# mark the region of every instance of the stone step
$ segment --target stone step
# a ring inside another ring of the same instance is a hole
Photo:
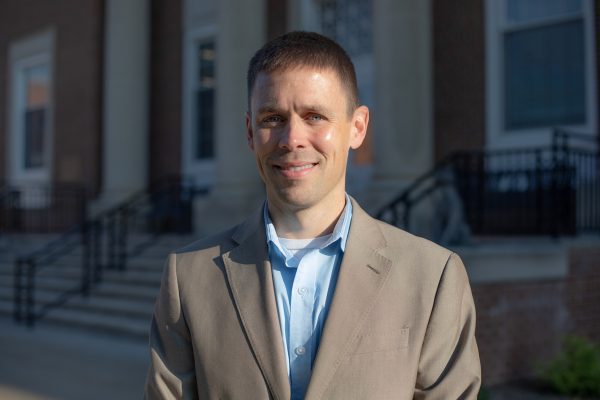
[[[147,341],[150,324],[152,316],[152,311],[135,314],[99,312],[85,308],[77,307],[77,299],[74,301],[70,301],[63,307],[51,310],[40,320],[35,322],[37,323],[66,326],[78,329],[109,334],[112,336],[124,337],[140,341]],[[13,303],[0,300],[0,316],[7,318],[13,318]]]
[[[129,282],[135,284],[156,286],[160,283],[162,275],[163,266],[146,264],[138,265],[130,265],[126,271],[102,270],[102,281],[114,281]],[[70,282],[81,279],[82,275],[82,271],[80,265],[61,265],[52,267],[40,268],[36,274],[36,281],[45,279],[56,280],[64,279]],[[10,266],[5,268],[0,268],[0,285],[4,284],[8,284],[12,285],[14,281],[14,266]]]
[[[8,318],[12,318],[13,316],[14,307],[13,302],[11,302],[0,299],[0,317]]]
[[[107,316],[119,316],[146,321],[150,320],[152,316],[154,308],[154,303],[148,300],[144,301],[128,299],[118,299],[106,297],[99,297],[92,294],[89,298],[76,297],[69,301],[64,307],[66,309],[77,310],[91,314],[101,314]]]
[[[135,299],[127,298],[123,299],[110,296],[103,296],[97,295],[94,289],[89,297],[83,297],[77,293],[62,307],[70,309],[85,310],[91,313],[102,313],[112,315],[120,315],[138,318],[148,319],[152,314],[154,307],[154,300],[150,297]],[[57,300],[60,293],[45,291],[36,291],[35,295],[36,305],[41,306]],[[12,305],[14,299],[14,295],[13,291],[6,288],[0,288],[0,302],[10,303]]]
[[[103,282],[92,288],[92,292],[95,297],[100,297],[111,298],[135,301],[145,301],[154,302],[159,292],[159,285],[137,285],[126,282],[122,282],[116,281],[112,282]],[[54,298],[69,289],[78,287],[79,282],[72,282],[68,285],[63,282],[58,281],[45,281],[36,284],[35,296],[53,296]],[[0,285],[0,297],[8,297],[12,298],[14,291],[12,283],[8,284]]]
[[[106,333],[116,336],[125,337],[144,342],[148,341],[148,335],[151,321],[151,317],[147,319],[134,318],[118,315],[108,315],[104,314],[90,313],[84,310],[76,310],[64,308],[50,310],[43,319],[44,323],[54,323],[83,330]]]
[[[49,310],[40,323],[57,324],[87,330],[146,341],[166,258],[174,250],[180,248],[198,239],[197,237],[170,235],[160,238],[139,255],[128,260],[125,271],[103,269],[101,283],[93,287],[90,296],[85,298],[75,295],[59,308]],[[40,268],[35,280],[36,291],[35,296],[38,305],[46,304],[56,300],[64,291],[79,286],[81,278],[81,248],[77,248],[63,257],[54,265]],[[32,244],[11,248],[10,252],[0,252],[0,314],[12,316],[14,296],[14,262],[17,253],[23,250],[31,251],[39,248],[45,243],[37,242]],[[147,239],[143,236],[135,235],[128,241],[129,249]]]
[[[133,286],[146,286],[158,288],[160,284],[162,275],[162,271],[140,271],[130,270],[122,272],[110,271],[104,274],[103,273],[102,282],[111,283],[116,283],[129,284]]]
[[[94,297],[107,297],[138,300],[146,300],[154,302],[159,292],[158,288],[146,286],[134,286],[125,283],[109,282],[104,282],[94,289]]]

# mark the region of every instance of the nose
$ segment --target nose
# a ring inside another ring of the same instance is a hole
[[[292,151],[298,148],[302,148],[306,146],[306,132],[301,121],[299,121],[295,118],[290,118],[285,126],[282,130],[279,139],[279,147],[288,151]]]

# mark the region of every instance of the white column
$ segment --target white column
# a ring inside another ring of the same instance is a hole
[[[262,46],[266,39],[266,7],[265,0],[221,0],[218,7],[217,46],[217,66],[216,155],[216,182],[209,198],[198,202],[196,209],[198,217],[196,228],[199,232],[203,232],[203,227],[209,226],[212,230],[227,226],[240,220],[257,207],[264,197],[264,190],[259,177],[253,155],[247,145],[245,134],[245,113],[247,109],[246,76],[248,63],[254,52]]]
[[[103,149],[103,191],[100,203],[105,206],[109,205],[146,186],[148,165],[148,95],[149,43],[149,0],[106,0],[106,6],[104,84]]]
[[[375,93],[377,108],[372,118],[375,153],[375,179],[371,204],[376,205],[391,199],[403,187],[431,167],[433,156],[432,108],[431,25],[430,0],[376,0],[374,4],[373,25],[375,69]]]

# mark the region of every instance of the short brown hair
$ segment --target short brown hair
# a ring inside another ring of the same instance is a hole
[[[283,70],[301,66],[314,67],[321,69],[330,69],[336,72],[341,83],[348,93],[348,102],[349,110],[351,114],[358,105],[358,96],[357,81],[354,66],[350,58],[343,48],[334,41],[322,35],[312,32],[294,31],[275,38],[267,43],[255,53],[249,63],[247,75],[248,108],[250,112],[250,101],[255,81],[260,72],[270,73],[279,70]]]

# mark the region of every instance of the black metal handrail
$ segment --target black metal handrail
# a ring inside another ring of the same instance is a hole
[[[390,223],[443,242],[458,240],[456,232],[467,229],[472,233],[484,235],[491,234],[568,235],[586,231],[600,232],[600,163],[596,136],[555,129],[549,146],[535,148],[486,151],[454,152],[410,185],[378,212],[377,217]],[[428,223],[415,224],[415,210],[428,206],[429,224],[438,225],[431,229],[418,230]],[[574,146],[575,141],[581,142],[585,145]]]
[[[91,289],[100,282],[106,269],[125,271],[128,258],[133,257],[155,242],[160,235],[167,232],[186,233],[191,229],[191,203],[195,196],[207,193],[206,188],[198,188],[181,177],[167,177],[136,193],[124,201],[70,229],[59,237],[32,253],[18,257],[15,263],[14,318],[17,322],[24,322],[31,327],[50,310],[60,306],[72,297],[78,295],[89,296]],[[54,300],[38,305],[36,301],[36,277],[40,270],[53,266],[64,256],[71,253],[76,249],[81,249],[81,268],[78,282],[72,287],[62,290]],[[138,241],[132,240],[135,235]]]

